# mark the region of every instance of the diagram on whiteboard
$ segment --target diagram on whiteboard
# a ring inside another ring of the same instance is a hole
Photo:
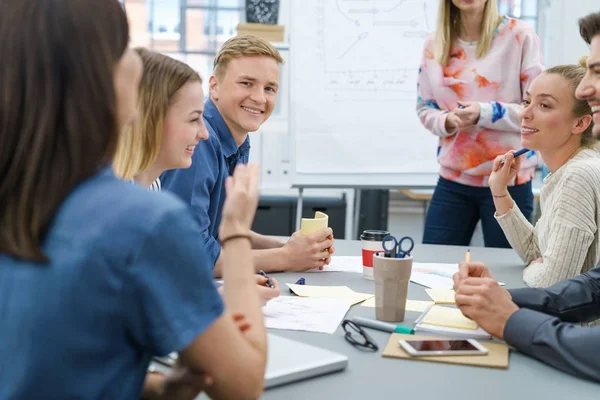
[[[324,71],[326,75],[326,89],[333,92],[335,101],[355,101],[366,100],[387,101],[391,99],[414,101],[414,87],[416,83],[415,66],[420,58],[420,50],[415,41],[421,42],[430,31],[434,29],[438,0],[330,0],[320,2],[321,12],[318,16],[321,26],[319,30]]]
[[[292,113],[290,118],[291,152],[294,182],[299,182],[369,184],[376,182],[389,186],[393,183],[412,185],[435,184],[439,167],[436,156],[439,138],[424,128],[416,114],[417,80],[426,36],[435,29],[439,0],[300,0],[292,2],[293,21],[290,34],[291,64],[292,75],[290,101]]]

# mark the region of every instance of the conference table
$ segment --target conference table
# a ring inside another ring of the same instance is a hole
[[[379,399],[431,399],[435,400],[458,399],[462,400],[527,399],[600,399],[600,385],[558,371],[512,349],[508,370],[454,365],[421,361],[384,358],[381,354],[390,337],[389,333],[368,329],[368,333],[379,346],[379,351],[375,353],[357,349],[345,340],[341,325],[334,334],[270,329],[272,333],[344,354],[349,358],[348,367],[343,371],[321,376],[273,388],[266,390],[262,398],[287,400],[302,399],[312,400],[319,399],[372,400]],[[485,262],[499,280],[505,283],[507,288],[524,287],[522,279],[523,263],[511,249],[496,249],[471,247],[472,260]],[[282,295],[291,295],[284,283],[294,283],[301,277],[305,277],[307,285],[346,285],[357,292],[374,293],[374,282],[364,279],[362,274],[338,272],[302,273],[286,273],[272,274],[282,286]],[[412,254],[416,262],[433,262],[454,263],[464,259],[466,247],[416,244]],[[357,256],[361,254],[361,241],[335,240],[336,255]],[[375,309],[356,305],[351,308],[346,317],[358,316],[375,318]],[[414,300],[430,300],[421,286],[410,283],[408,298]],[[403,324],[412,325],[421,313],[407,311]]]

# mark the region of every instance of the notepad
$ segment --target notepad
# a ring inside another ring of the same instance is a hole
[[[301,223],[301,227],[300,232],[304,235],[310,235],[323,229],[328,227],[328,215],[322,212],[317,211],[314,218],[302,218]]]
[[[346,300],[350,301],[352,305],[356,304],[373,297],[375,295],[364,293],[356,292],[346,286],[321,286],[288,284],[286,285],[297,295],[303,297],[328,298]]]
[[[422,324],[461,329],[476,331],[478,327],[475,322],[465,317],[459,309],[445,307],[434,305],[429,310],[420,322]]]
[[[455,290],[439,289],[426,289],[425,291],[434,302],[436,304],[455,304]]]
[[[423,312],[431,305],[435,303],[428,301],[411,300],[407,300],[405,310],[408,311],[419,312]],[[375,297],[371,298],[366,300],[360,304],[362,306],[375,308]]]

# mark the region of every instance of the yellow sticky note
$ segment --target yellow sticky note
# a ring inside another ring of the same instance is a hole
[[[429,301],[407,300],[406,305],[406,310],[409,311],[420,312],[424,312],[427,308],[428,307],[434,303]]]
[[[303,297],[332,298],[346,300],[350,301],[352,305],[356,304],[372,297],[375,295],[356,292],[346,286],[321,286],[288,284],[286,285],[297,295]]]
[[[478,327],[475,322],[465,317],[459,309],[437,306],[434,305],[420,322],[424,324],[453,328],[469,330],[476,330]]]
[[[317,211],[314,218],[302,218],[301,223],[301,228],[300,230],[303,235],[309,235],[327,227],[328,227],[328,215],[324,213]]]
[[[430,301],[406,300],[406,311],[423,312],[425,311],[425,309],[434,303]],[[375,308],[375,297],[373,297],[360,304],[362,306]]]
[[[429,296],[434,302],[436,304],[455,304],[455,290],[439,289],[424,289]]]

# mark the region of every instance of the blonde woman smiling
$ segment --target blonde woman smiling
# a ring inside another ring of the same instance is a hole
[[[524,280],[529,286],[545,287],[587,271],[598,263],[600,256],[600,243],[598,239],[600,222],[600,156],[594,148],[596,141],[592,133],[592,113],[587,101],[575,99],[575,90],[585,75],[585,68],[574,65],[563,65],[548,69],[534,80],[526,92],[523,101],[524,107],[520,114],[522,137],[521,142],[524,147],[538,151],[550,170],[541,192],[541,216],[535,227],[530,224],[516,205],[507,189],[508,184],[518,173],[522,158],[513,158],[513,151],[496,158],[489,183],[496,209],[496,217],[512,247],[528,265],[523,274]],[[503,165],[499,162],[505,157],[507,162]]]

